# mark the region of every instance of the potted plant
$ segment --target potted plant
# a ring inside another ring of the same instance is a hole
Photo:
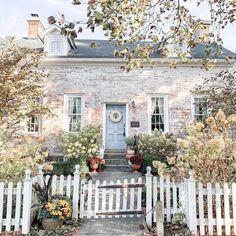
[[[63,221],[67,220],[71,218],[72,211],[71,204],[69,199],[65,197],[57,195],[55,195],[49,200],[39,209],[38,214],[38,219],[41,220],[43,228],[47,231],[52,231],[56,229],[57,227],[61,227],[63,222]]]
[[[135,138],[133,136],[129,136],[125,138],[125,142],[127,146],[126,151],[126,159],[130,159],[130,157],[132,157],[135,153],[134,146],[135,148]]]
[[[135,173],[138,173],[139,168],[140,169],[143,162],[143,157],[141,155],[135,154],[137,155],[133,155],[130,159],[131,167]]]
[[[88,162],[89,162],[89,166],[92,173],[95,174],[99,171],[101,171],[105,166],[105,160],[98,156],[92,156],[94,157],[90,158]]]

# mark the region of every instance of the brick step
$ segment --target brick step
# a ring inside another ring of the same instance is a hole
[[[128,163],[129,162],[125,159],[124,158],[120,159],[105,159],[106,163],[106,165],[127,165]]]

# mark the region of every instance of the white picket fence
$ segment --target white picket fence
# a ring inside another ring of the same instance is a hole
[[[0,233],[4,231],[12,231],[10,230],[18,231],[21,225],[22,230],[22,234],[28,234],[30,227],[30,211],[31,207],[32,187],[32,180],[30,176],[30,171],[26,169],[25,174],[25,178],[22,182],[18,182],[16,186],[13,187],[13,183],[9,182],[8,184],[0,183]]]
[[[231,187],[226,183],[221,187],[219,183],[213,184],[209,183],[204,187],[202,183],[196,182],[190,171],[190,178],[180,183],[172,182],[169,177],[161,178],[154,177],[150,174],[151,169],[147,168],[146,180],[147,196],[146,194],[147,213],[146,218],[147,224],[152,225],[153,222],[156,222],[156,217],[154,208],[156,204],[156,201],[161,201],[163,209],[164,217],[165,221],[170,222],[175,213],[184,213],[186,217],[186,222],[192,232],[196,235],[236,235],[236,183],[233,183]]]
[[[117,218],[122,217],[129,217],[140,216],[142,213],[142,207],[141,203],[142,197],[142,188],[143,186],[142,181],[141,177],[136,180],[132,178],[129,182],[126,178],[122,183],[119,179],[115,182],[111,181],[109,182],[105,181],[101,182],[98,179],[95,183],[90,179],[87,184],[83,179],[81,183],[80,208],[80,217],[82,218],[86,217],[89,218],[93,217],[96,218],[100,217],[103,218],[107,217],[111,218],[113,216]]]
[[[193,176],[181,183],[176,183],[168,177],[162,178],[152,176],[150,167],[148,167],[144,186],[142,178],[121,181],[111,182],[103,181],[103,182],[88,180],[90,181],[80,180],[79,164],[75,168],[74,176],[53,176],[52,180],[51,191],[52,194],[62,194],[72,199],[73,209],[73,217],[78,218],[79,214],[81,218],[127,217],[140,216],[143,214],[142,209],[142,189],[146,189],[146,211],[144,214],[148,225],[152,225],[156,220],[155,206],[157,201],[161,201],[163,209],[163,216],[166,222],[170,222],[176,213],[184,213],[186,217],[186,222],[192,232],[196,235],[236,235],[236,185],[235,183],[230,186],[226,183],[222,186],[219,184],[208,184],[204,186],[194,180]],[[43,176],[42,167],[39,167],[39,171],[36,177],[30,178],[30,171],[26,171],[24,180],[15,186],[11,182],[7,184],[0,183],[0,232],[22,229],[22,234],[28,234],[30,229],[30,217],[32,201],[34,197],[32,184],[36,182],[43,184],[44,180],[48,182],[49,176]]]

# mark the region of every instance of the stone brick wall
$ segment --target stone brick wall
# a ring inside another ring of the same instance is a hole
[[[73,93],[82,95],[85,102],[85,108],[84,121],[85,125],[90,124],[98,124],[103,125],[103,103],[129,103],[129,121],[140,121],[140,128],[129,128],[129,134],[148,132],[148,100],[151,95],[165,94],[168,95],[169,129],[170,132],[181,135],[183,124],[191,120],[191,90],[196,83],[201,83],[203,78],[215,73],[224,68],[213,69],[207,72],[198,66],[193,66],[187,65],[178,67],[175,69],[170,69],[168,65],[152,68],[147,68],[139,70],[135,70],[128,73],[121,70],[119,64],[105,63],[78,63],[73,65],[69,63],[64,64],[56,63],[58,64],[44,65],[51,75],[46,85],[44,102],[48,104],[55,116],[50,118],[43,118],[43,124],[42,131],[47,137],[47,145],[50,149],[51,154],[60,152],[57,147],[56,136],[59,132],[63,130],[64,114],[64,95]],[[135,107],[132,106],[132,100],[135,104]]]

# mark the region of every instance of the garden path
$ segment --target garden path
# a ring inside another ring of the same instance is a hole
[[[83,224],[81,228],[74,236],[84,236],[88,235],[93,236],[100,235],[109,236],[113,235],[126,236],[126,235],[141,236],[145,231],[140,229],[139,225],[145,222],[144,217],[132,217],[128,216],[125,218],[122,217],[116,218],[114,216],[110,218],[86,219]],[[131,180],[132,177],[136,180],[142,175],[140,174],[133,173],[129,165],[127,160],[125,159],[124,152],[111,152],[107,151],[104,156],[104,158],[106,161],[106,167],[104,171],[96,175],[92,176],[92,179],[102,181],[104,180],[109,181],[115,181],[119,180],[122,182],[126,179]]]

